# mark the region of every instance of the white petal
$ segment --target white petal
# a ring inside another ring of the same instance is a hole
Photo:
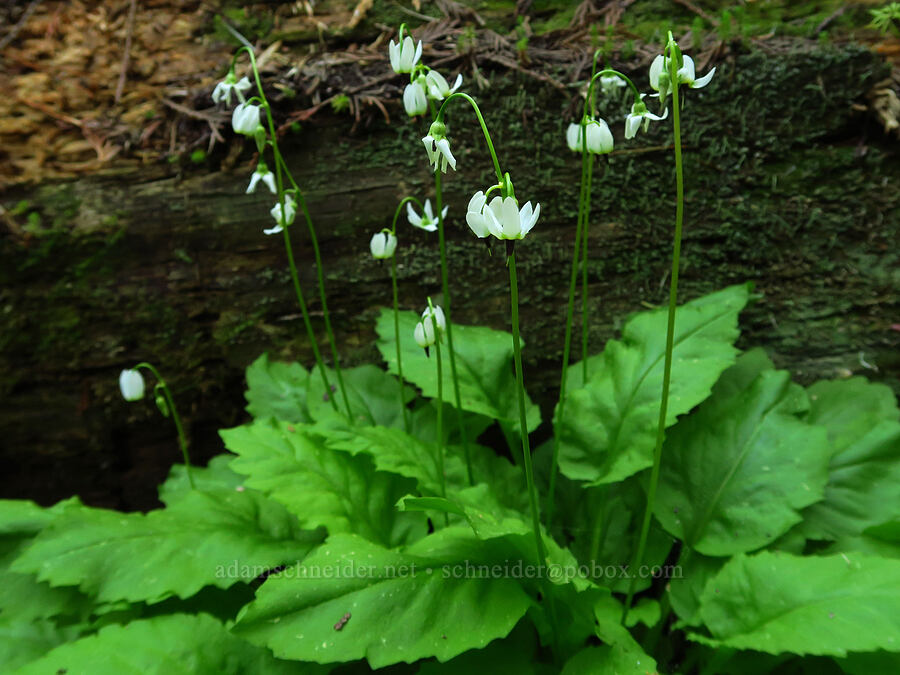
[[[535,225],[540,214],[540,204],[536,202],[530,221],[526,225],[528,226],[523,226],[523,235],[530,231]]]
[[[572,123],[568,126],[566,134],[567,144],[570,149],[575,152],[580,152],[581,150],[580,125]]]
[[[264,234],[269,235],[275,234],[279,233],[283,231],[283,227],[280,225],[278,225],[274,227],[269,229],[265,229],[263,230]]]
[[[430,201],[430,199],[426,199],[424,205],[424,211],[426,219],[430,221],[434,220],[434,216],[432,207]]]
[[[641,115],[636,115],[631,113],[626,116],[625,125],[625,138],[630,139],[634,138],[641,124]]]
[[[649,72],[649,80],[651,88],[659,92],[659,77],[664,68],[664,55],[658,55],[651,64]]]
[[[446,219],[447,211],[448,213],[449,206],[444,206],[441,212],[441,219],[442,221]]]
[[[422,222],[422,218],[414,211],[410,202],[407,202],[407,214],[408,222],[412,225],[416,227],[420,227]]]
[[[389,44],[389,54],[392,70],[396,73],[400,73],[400,45],[391,40]]]
[[[690,85],[695,81],[695,68],[693,60],[690,56],[683,55],[683,65],[678,71],[679,83],[682,83]]]
[[[379,259],[383,257],[385,245],[385,236],[381,232],[374,234],[370,241],[370,252],[374,258]]]
[[[691,88],[701,88],[707,85],[711,80],[716,70],[714,66],[705,76],[701,78],[696,80],[691,84]]]
[[[219,82],[214,89],[212,96],[212,100],[218,104],[224,97],[228,103],[230,101],[230,88],[223,82]]]
[[[412,62],[413,66],[418,63],[421,57],[422,53],[423,45],[421,39],[417,44],[415,53]]]
[[[258,172],[254,172],[251,177],[251,180],[245,194],[249,194],[255,192],[256,187],[258,183],[261,178],[261,176]]]
[[[474,212],[480,214],[483,210],[486,199],[484,192],[480,190],[473,195],[468,204],[467,209],[468,212]]]
[[[267,186],[272,194],[277,194],[277,191],[275,175],[271,172],[266,172],[262,179]]]
[[[503,200],[500,220],[503,228],[503,231],[507,238],[520,238],[521,232],[521,225],[518,208],[513,198],[508,197]]]
[[[501,225],[493,208],[489,207],[485,209],[484,214],[486,218],[486,224],[489,231],[493,236],[499,239],[503,239],[503,230]]]
[[[480,213],[470,211],[466,215],[466,221],[470,229],[477,237],[482,238],[486,237],[490,233],[488,226],[486,217]]]
[[[449,93],[453,93],[458,90],[462,83],[463,79],[463,77],[461,73],[457,75],[457,77],[452,88],[450,89]]]
[[[437,148],[441,153],[453,169],[456,170],[456,161],[451,152],[448,140],[446,139],[442,139],[436,142]]]

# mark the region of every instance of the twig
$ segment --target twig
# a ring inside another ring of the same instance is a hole
[[[564,85],[544,74],[528,69],[522,67],[512,59],[496,54],[485,54],[484,58],[499,64],[516,70],[532,77],[538,80],[551,85],[563,93],[567,93]]]
[[[22,28],[27,22],[42,0],[33,0],[26,9],[20,19],[0,41],[0,50],[1,50],[8,46],[16,37]]]
[[[133,37],[137,0],[131,0],[127,21],[125,50],[120,73],[115,94],[114,101],[117,105],[120,102],[127,76],[127,72],[130,62],[130,51]]]
[[[816,37],[829,26],[832,22],[846,11],[847,7],[842,5],[819,24],[813,32],[813,37]]]
[[[675,0],[676,3],[685,7],[695,13],[714,26],[718,26],[719,22],[718,20],[710,15],[702,9],[698,7],[688,0]]]

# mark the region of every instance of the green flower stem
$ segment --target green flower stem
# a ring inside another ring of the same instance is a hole
[[[347,390],[344,385],[338,352],[330,320],[324,283],[323,268],[320,251],[314,226],[302,192],[287,168],[283,158],[273,140],[277,162],[281,165],[293,188],[297,197],[298,204],[304,214],[314,251],[320,300],[322,307],[324,320],[336,375],[348,418],[352,422],[352,413]],[[274,140],[274,126],[272,132]],[[285,227],[285,231],[289,228]]]
[[[463,443],[467,472],[467,478],[470,485],[474,485],[474,476],[472,466],[467,432],[464,421],[453,340],[453,323],[451,313],[451,299],[448,278],[448,268],[442,208],[442,197],[441,170],[435,169],[435,188],[436,210],[438,222],[439,248],[441,263],[441,272],[443,303],[443,309],[445,316],[452,378],[458,427]]]
[[[677,69],[678,67],[673,48],[674,42],[670,31],[667,48],[672,56],[669,60],[669,68],[671,80],[675,163],[676,169],[676,194],[677,200],[667,328],[662,394],[653,463],[647,494],[647,502],[636,551],[631,569],[638,569],[643,562],[659,478],[670,385],[676,307],[684,206],[684,192]],[[623,612],[622,623],[626,622],[635,588],[635,576],[630,581]]]
[[[244,44],[232,57],[231,66],[232,71],[241,52],[247,52],[253,76],[263,104],[272,144],[272,151],[275,156],[275,180],[278,191],[278,202],[284,214],[284,173],[286,168],[278,148],[275,124],[269,104],[266,100],[256,63],[256,57],[253,53],[253,46],[241,35],[226,23],[225,27]],[[309,316],[294,257],[294,252],[288,227],[282,222],[285,249],[291,274],[291,280],[303,320],[319,373],[326,392],[331,392],[331,387],[316,337]],[[333,396],[328,396],[336,413],[338,405]],[[288,172],[288,177],[293,180]]]
[[[588,316],[588,258],[589,222],[591,199],[593,164],[593,156],[587,155],[586,186],[580,211],[582,212],[582,259],[581,263],[582,279],[581,295],[582,307],[582,340],[581,344],[582,376],[583,385],[588,382],[588,372],[587,368],[588,354],[589,321]]]
[[[537,559],[540,565],[546,564],[546,552],[541,532],[539,508],[528,432],[523,369],[522,362],[518,312],[519,304],[515,250],[513,249],[507,260],[510,278],[510,298],[515,370],[518,393],[518,403],[523,460],[536,546]],[[553,635],[554,653],[559,656],[559,642],[557,620],[554,604],[547,579],[543,578],[544,596],[547,603]]]
[[[575,238],[570,273],[563,358],[563,365],[560,378],[560,390],[557,411],[557,431],[553,437],[553,445],[548,492],[546,503],[546,521],[548,532],[551,528],[554,512],[555,485],[558,473],[558,459],[560,440],[560,435],[559,431],[563,417],[566,395],[568,368],[570,357],[573,319],[574,315],[574,302],[579,256],[582,234],[582,205],[586,188],[587,158],[583,152],[582,159],[582,175],[580,183],[579,208],[576,224]]]
[[[432,317],[432,322],[435,333],[435,349],[437,373],[437,432],[438,454],[438,470],[440,482],[441,496],[446,498],[446,485],[444,467],[443,419],[443,393],[442,380],[443,376],[440,343],[440,335],[436,320]]]
[[[443,120],[446,108],[450,101],[456,98],[461,98],[467,101],[473,109],[481,128],[499,183],[503,183],[503,177],[497,155],[494,148],[488,129],[481,112],[477,104],[473,98],[467,94],[462,92],[455,92],[446,98],[437,114],[435,121],[439,122]]]
[[[195,483],[193,478],[186,437],[184,433],[182,422],[175,406],[171,392],[166,381],[152,364],[145,362],[141,362],[134,367],[135,370],[142,368],[149,370],[158,381],[158,386],[162,391],[165,398],[166,406],[171,413],[175,425],[180,447],[184,460],[186,472],[191,489],[195,489]]]
[[[391,270],[395,335],[398,373],[400,401],[404,424],[404,429],[408,434],[410,430],[407,407],[404,396],[404,382],[402,368],[401,342],[399,326],[399,308],[397,278],[396,252],[391,258]],[[414,202],[419,206],[420,210],[424,210],[419,200],[414,197],[408,196],[399,203],[392,222],[391,232],[396,236],[397,222],[403,206],[410,202]]]
[[[410,433],[410,428],[408,416],[408,412],[404,392],[404,381],[402,371],[402,362],[399,323],[399,312],[396,257],[396,252],[391,258],[391,271],[394,323],[398,371],[398,379],[400,402],[404,425],[404,429],[406,433]]]
[[[447,323],[447,331],[451,370],[458,423],[463,443],[469,484],[473,486],[474,482],[467,432],[464,424],[452,331],[451,302],[449,289],[447,260],[444,227],[442,212],[442,200],[441,171],[436,167],[435,172],[436,210],[438,222],[439,243],[441,262],[443,305]],[[448,103],[455,98],[461,98],[467,101],[473,109],[481,127],[494,167],[499,182],[503,183],[503,177],[495,150],[487,127],[478,105],[470,95],[457,91],[446,98],[435,116],[435,121],[442,121]]]

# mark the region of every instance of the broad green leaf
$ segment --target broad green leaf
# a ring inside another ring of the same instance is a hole
[[[322,537],[302,531],[297,522],[283,507],[256,493],[229,491],[205,492],[195,491],[179,500],[173,507],[144,514],[118,512],[84,507],[64,514],[41,532],[30,547],[13,564],[12,571],[32,574],[54,586],[76,586],[99,601],[119,600],[156,602],[173,595],[185,599],[208,585],[227,588],[242,580],[223,571],[234,562],[262,571],[301,559]]]
[[[421,536],[424,532],[424,518],[418,514],[398,514],[394,508],[395,501],[414,490],[413,481],[391,474],[377,471],[370,458],[363,455],[352,456],[347,453],[328,448],[325,439],[308,426],[258,420],[252,424],[220,432],[227,448],[239,456],[231,464],[232,470],[247,476],[246,485],[264,492],[282,504],[308,528],[323,526],[332,534],[340,532],[353,532],[390,547]]]
[[[265,645],[279,657],[324,663],[345,662],[365,658],[373,668],[435,656],[443,661],[507,635],[521,618],[531,602],[516,580],[507,578],[466,578],[465,564],[485,560],[485,544],[464,533],[459,535],[446,529],[415,544],[406,552],[390,551],[352,534],[336,534],[301,564],[267,580],[254,601],[241,614],[233,632],[257,644]],[[449,546],[459,554],[452,557],[441,556],[447,549],[432,544],[451,535],[464,536],[467,547]],[[347,620],[339,631],[334,626],[346,616]]]
[[[464,425],[467,439],[471,445],[493,423],[492,419],[483,415],[463,411],[461,423],[458,411],[452,406],[445,402],[442,410],[444,442],[449,445],[462,444],[462,438],[460,430],[460,424]],[[437,441],[437,409],[436,400],[432,399],[427,400],[421,399],[418,405],[410,413],[409,419],[410,427],[409,433],[424,442],[432,443]]]
[[[555,418],[555,433],[560,434],[560,468],[570,479],[599,484],[619,481],[652,465],[660,407],[665,354],[667,310],[656,310],[635,315],[625,324],[622,341],[609,341],[601,355],[589,361],[589,382],[579,389],[581,364],[573,365],[562,418]],[[673,359],[666,427],[674,424],[679,416],[687,412],[706,398],[721,372],[734,362],[737,351],[732,345],[738,336],[737,315],[749,300],[749,285],[731,287],[685,304],[676,311]]]
[[[67,614],[82,617],[89,612],[93,604],[91,600],[73,588],[53,588],[48,583],[38,581],[34,575],[15,572],[10,569],[11,565],[31,544],[36,535],[68,509],[83,508],[77,498],[61,502],[50,508],[44,509],[29,501],[0,500],[0,615],[8,621],[24,622]],[[11,623],[7,628],[13,630]]]
[[[586,488],[563,477],[558,484],[557,513],[564,514],[565,530],[571,541],[570,548],[580,562],[589,566],[593,581],[615,592],[626,593],[631,584],[630,565],[633,559],[637,536],[640,530],[647,498],[636,480]],[[644,557],[645,572],[664,564],[673,544],[673,539],[653,520]],[[638,592],[649,588],[653,581],[652,574],[643,574],[634,581],[634,588]]]
[[[0,621],[0,672],[10,673],[19,667],[41,657],[56,646],[77,638],[83,627],[78,625],[74,625],[61,628],[51,621],[5,616]],[[47,670],[46,673],[57,673],[59,670]]]
[[[860,377],[847,380],[815,383],[809,390],[811,405],[809,420],[826,428],[834,449],[829,468],[829,476],[823,500],[808,507],[802,514],[804,521],[799,529],[809,539],[836,539],[857,536],[865,529],[900,515],[900,415],[891,390],[883,385],[869,383]]]
[[[702,621],[699,615],[700,598],[708,581],[717,574],[728,559],[720,557],[708,557],[695,552],[688,554],[683,553],[679,563],[681,569],[679,578],[673,579],[668,583],[667,590],[672,608],[679,617],[678,627],[701,625]]]
[[[342,369],[342,376],[347,392],[354,423],[358,425],[377,425],[403,428],[402,412],[400,406],[400,384],[398,380],[374,365],[364,365],[359,367]],[[322,380],[315,371],[310,377],[307,402],[310,414],[314,420],[321,420],[336,415],[330,398],[337,403],[340,416],[345,415],[346,409],[343,396],[338,389],[338,381],[335,371],[326,368],[333,392],[326,392]],[[404,386],[404,402],[410,401],[415,394],[411,388]]]
[[[778,553],[763,552],[753,556],[738,554],[707,584],[701,598],[700,614],[713,639],[703,639],[712,645],[756,650],[775,654],[787,652],[844,657],[848,652],[884,650],[900,652],[900,561],[850,553],[824,557],[801,557]]]
[[[605,645],[597,647],[588,647],[580,651],[567,661],[562,671],[562,675],[645,675],[656,672],[656,661],[641,650],[633,651],[612,645]]]
[[[722,375],[723,389],[731,390],[731,394],[718,394],[718,384],[712,397],[668,432],[662,455],[661,476],[655,504],[655,514],[666,529],[694,549],[709,556],[726,556],[759,548],[775,540],[800,520],[799,510],[822,498],[830,451],[824,428],[807,424],[801,417],[808,407],[805,391],[790,382],[788,372],[768,370],[760,373],[743,391],[731,386],[730,370]]]
[[[192,490],[184,465],[178,464],[172,465],[168,479],[158,487],[160,501],[171,507],[177,500],[191,493],[193,489],[204,491],[229,490],[237,490],[243,485],[244,477],[236,473],[230,469],[230,463],[236,456],[226,453],[212,458],[206,467],[196,467],[192,466],[191,471],[195,486]]]
[[[551,665],[539,663],[537,650],[538,646],[533,627],[526,621],[521,621],[507,638],[493,641],[483,649],[470,650],[444,663],[433,661],[425,662],[418,671],[418,675],[457,675],[461,673],[489,673],[493,675],[556,675],[559,670]]]
[[[328,448],[347,452],[353,455],[362,453],[371,457],[377,470],[401,475],[416,480],[421,491],[432,494],[440,494],[441,490],[438,451],[437,445],[423,442],[400,429],[380,426],[352,426],[344,418],[334,417],[315,426],[315,430],[323,437]],[[445,457],[445,474],[447,461],[458,462],[455,457]]]
[[[245,394],[248,403],[246,410],[255,418],[267,418],[272,417],[289,422],[302,423],[311,421],[307,407],[307,390],[310,374],[298,363],[269,362],[268,354],[264,353],[247,368],[246,375],[248,388]]]
[[[65,673],[69,675],[122,675],[128,673],[171,675],[217,675],[255,673],[286,675],[318,675],[328,672],[319,666],[280,661],[265,650],[250,644],[231,634],[221,623],[207,615],[174,614],[130,622],[126,625],[109,625],[95,634],[55,648],[44,656],[24,666],[18,673],[22,675],[45,675],[49,673]]]
[[[485,327],[454,324],[452,328],[462,409],[495,419],[517,431],[519,423],[517,388],[512,362],[513,358],[512,335]],[[418,315],[412,312],[399,312],[403,376],[422,390],[424,396],[435,398],[437,394],[437,375],[434,354],[429,359],[412,338]],[[378,347],[391,372],[397,374],[397,359],[393,312],[384,308],[375,326],[379,336]],[[443,398],[448,404],[455,401],[449,355],[444,348],[442,355],[444,361],[443,376]],[[540,410],[526,398],[526,411],[529,433],[540,424]]]

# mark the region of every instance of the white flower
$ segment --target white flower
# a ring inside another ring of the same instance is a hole
[[[422,43],[420,40],[418,45],[414,45],[414,41],[410,36],[406,36],[401,43],[397,44],[392,39],[389,44],[389,54],[392,68],[395,73],[410,73],[420,58],[422,53]]]
[[[260,106],[253,105],[243,102],[234,108],[232,119],[232,125],[235,132],[246,135],[254,136],[262,127],[260,119]]]
[[[502,198],[497,195],[482,211],[489,233],[499,239],[522,239],[534,226],[540,213],[540,204],[536,204],[533,210],[529,200],[519,211],[515,198],[510,197]],[[478,194],[477,192],[472,201],[476,201]],[[466,222],[469,222],[468,213]]]
[[[227,106],[231,104],[231,92],[235,91],[240,101],[244,102],[243,92],[247,91],[253,86],[247,77],[244,77],[238,82],[233,71],[229,71],[225,79],[217,84],[212,94],[213,101],[218,104],[223,98]]]
[[[476,236],[480,238],[485,238],[491,233],[488,224],[488,218],[484,213],[484,208],[486,200],[486,194],[482,191],[477,191],[470,200],[467,207],[466,220],[469,227]]]
[[[600,83],[602,92],[606,95],[609,96],[615,93],[617,89],[626,86],[626,81],[615,75],[605,75],[600,77]]]
[[[456,171],[456,161],[451,152],[448,141],[445,137],[435,138],[430,134],[422,138],[422,140],[425,146],[429,161],[432,166],[433,170],[437,171],[439,163],[442,172],[446,173],[448,164]]]
[[[127,369],[121,371],[119,380],[120,390],[125,401],[136,401],[142,399],[144,395],[145,385],[143,377],[138,370]]]
[[[246,191],[247,194],[254,192],[259,181],[261,180],[269,189],[271,193],[276,194],[277,190],[275,176],[267,167],[264,163],[260,162],[251,177],[250,183]]]
[[[586,129],[587,151],[596,154],[605,154],[613,151],[614,140],[607,124],[603,119],[588,118],[586,122]],[[567,145],[574,152],[582,152],[582,125],[572,123],[567,130]]]
[[[671,89],[671,83],[668,74],[669,59],[659,54],[651,64],[649,73],[650,85],[663,100]],[[704,77],[696,79],[694,62],[690,56],[682,55],[683,65],[677,72],[678,84],[687,86],[691,88],[700,88],[706,86],[711,80],[717,68],[712,68]]]
[[[382,230],[381,232],[374,234],[370,242],[370,248],[372,256],[376,259],[387,259],[393,257],[398,242],[396,236],[388,230]]]
[[[645,133],[648,129],[650,121],[659,121],[665,119],[668,115],[668,108],[666,108],[662,117],[649,112],[643,102],[632,104],[631,112],[626,116],[625,125],[625,139],[633,139],[642,124]],[[641,99],[645,98],[645,94],[641,94]]]
[[[424,214],[420,217],[412,207],[411,203],[407,201],[407,216],[409,223],[413,226],[431,232],[438,230],[438,219],[434,216],[431,204],[430,199],[426,199],[424,205]],[[444,206],[441,213],[441,218],[445,220],[449,206]]]
[[[458,75],[452,88],[449,85],[445,78],[437,70],[429,70],[425,77],[428,91],[428,95],[435,100],[442,100],[457,90],[461,85],[463,79],[461,74]]]
[[[404,91],[403,98],[404,108],[408,115],[412,117],[426,113],[428,109],[426,94],[425,90],[421,83],[417,80],[407,85]]]
[[[284,203],[284,217],[282,217],[282,209],[280,203],[276,204],[270,211],[271,216],[276,220],[277,224],[274,228],[264,229],[264,234],[269,235],[282,232],[285,225],[289,225],[293,223],[296,215],[296,203],[291,195],[286,193]]]
[[[443,331],[446,331],[446,321],[445,316],[440,306],[435,305],[432,311],[432,307],[426,308],[422,315],[414,330],[414,339],[419,346],[426,349],[430,346],[441,340]],[[437,326],[437,335],[435,332],[435,323]]]

